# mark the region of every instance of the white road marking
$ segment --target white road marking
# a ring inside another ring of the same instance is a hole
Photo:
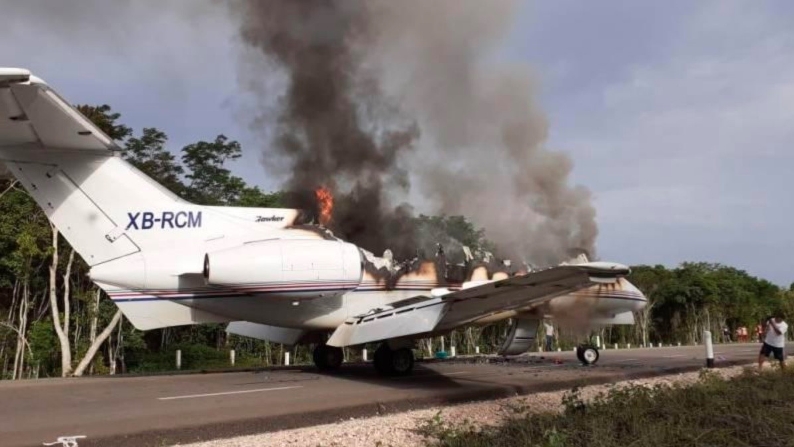
[[[247,390],[235,391],[212,393],[205,394],[187,395],[179,396],[163,397],[159,397],[158,400],[170,400],[183,399],[196,398],[240,394],[262,392],[284,390],[302,388],[302,386],[291,386],[287,387],[266,388]]]

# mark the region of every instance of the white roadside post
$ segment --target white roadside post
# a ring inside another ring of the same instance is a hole
[[[235,364],[235,350],[233,349],[231,350],[230,351],[230,362],[231,366],[234,366]]]
[[[367,355],[367,350],[365,347],[362,351],[362,360],[366,362],[368,360]]]
[[[631,348],[631,344],[629,344],[631,343],[627,344],[627,349],[630,349]]]
[[[616,350],[618,349],[618,345],[616,342],[614,345],[614,349]]]
[[[181,350],[176,350],[176,369],[181,369]]]
[[[596,336],[596,347],[600,349],[601,347],[601,343],[600,336]]]
[[[456,357],[456,346],[452,345],[454,346],[451,346],[451,357]]]
[[[704,338],[706,349],[706,364],[707,368],[713,368],[714,364],[714,357],[712,341],[711,332],[709,331],[704,331]]]
[[[480,353],[480,350],[479,346],[476,346],[475,349],[475,353],[478,354]]]
[[[285,352],[285,356],[284,363],[285,366],[289,366],[290,364],[290,354],[289,352]]]

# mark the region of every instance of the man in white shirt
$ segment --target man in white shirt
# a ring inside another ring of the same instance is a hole
[[[545,333],[545,341],[544,352],[552,352],[552,346],[554,335],[554,328],[552,324],[548,321],[544,321]]]
[[[784,363],[785,355],[784,351],[786,334],[788,325],[778,313],[774,318],[769,319],[766,324],[764,342],[761,349],[758,360],[759,370],[763,365],[765,357],[769,357],[770,354],[774,354],[774,356],[780,363],[781,369],[786,368]]]

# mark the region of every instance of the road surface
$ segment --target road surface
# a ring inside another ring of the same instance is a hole
[[[578,384],[595,384],[695,369],[705,365],[704,346],[605,350],[596,366],[583,367],[571,352],[529,355],[506,362],[496,358],[419,362],[413,377],[379,378],[370,364],[348,365],[334,375],[319,374],[310,367],[215,374],[174,375],[142,377],[102,377],[8,382],[0,383],[0,446],[38,446],[65,435],[84,435],[78,446],[160,446],[293,428],[428,406],[570,388]],[[716,367],[753,362],[761,346],[756,344],[715,345]]]

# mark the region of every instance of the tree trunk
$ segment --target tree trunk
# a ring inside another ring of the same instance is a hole
[[[17,185],[18,181],[14,180],[1,194],[0,192],[0,198],[1,198],[7,193],[10,191]]]
[[[63,294],[64,316],[64,320],[63,324],[64,328],[64,333],[67,339],[69,338],[71,331],[71,303],[70,299],[71,285],[70,277],[75,255],[74,249],[72,249],[68,260],[65,272],[63,276],[63,281],[64,289]]]
[[[432,357],[433,352],[432,347],[432,338],[429,338],[425,339],[425,346],[427,350],[428,356],[428,357]]]
[[[52,260],[49,270],[50,290],[49,289],[51,311],[54,327],[60,344],[62,365],[62,377],[67,377],[72,372],[71,351],[68,336],[61,325],[58,302],[57,301],[57,278],[58,256],[58,232],[56,228],[51,225],[52,231],[52,245],[53,249]]]
[[[17,278],[15,281],[13,290],[12,295],[12,302],[7,319],[10,323],[14,315],[13,314],[14,310],[15,310],[19,294],[19,281]]]
[[[83,358],[77,366],[74,371],[74,376],[82,376],[86,368],[94,359],[99,348],[111,334],[121,319],[121,311],[117,309],[116,313],[102,332],[98,337],[96,337]],[[114,357],[109,360],[115,364],[116,360]],[[94,330],[96,330],[96,326],[94,326]]]
[[[117,346],[116,351],[116,363],[120,365],[122,374],[126,372],[126,365],[125,363],[123,345],[124,347],[123,328],[123,320],[122,318],[118,324]]]
[[[24,368],[24,363],[25,357],[24,350],[27,343],[25,336],[27,329],[27,319],[29,303],[29,294],[28,281],[26,277],[23,283],[22,292],[22,299],[19,308],[19,325],[17,331],[17,350],[15,356],[14,369],[12,377],[13,380],[21,379]]]
[[[96,288],[94,300],[93,299],[91,310],[91,321],[89,339],[89,346],[93,346],[97,337],[97,330],[99,311],[99,301],[101,294],[100,288]],[[93,374],[93,357],[90,360],[89,374]],[[86,352],[86,357],[89,356],[90,350]],[[95,351],[91,358],[97,353]]]
[[[114,344],[113,338],[110,334],[108,341],[108,355],[109,371],[109,375],[115,375],[117,366],[116,361],[116,351],[117,347]],[[112,329],[110,333],[112,334]]]

